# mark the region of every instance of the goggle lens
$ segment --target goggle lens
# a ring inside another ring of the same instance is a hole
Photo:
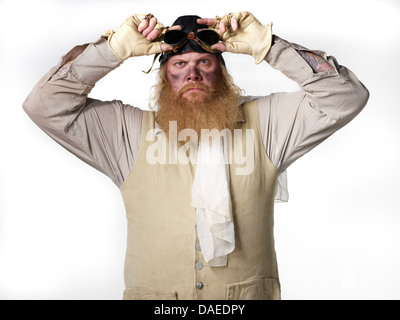
[[[166,32],[164,38],[164,42],[173,46],[177,46],[183,42],[188,38],[188,34],[186,32],[179,30],[171,30]],[[211,30],[202,30],[197,33],[195,37],[204,44],[210,46],[211,46],[219,42],[219,36],[215,31]]]
[[[164,38],[164,42],[173,46],[178,45],[187,39],[187,34],[184,32],[180,30],[171,30],[166,32]]]
[[[212,46],[213,45],[219,42],[219,36],[215,31],[211,30],[203,30],[197,33],[197,38],[205,44]]]

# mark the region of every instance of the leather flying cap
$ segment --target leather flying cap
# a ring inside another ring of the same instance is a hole
[[[209,53],[211,52],[206,50],[200,45],[190,35],[196,35],[199,30],[204,29],[208,29],[207,25],[198,24],[197,20],[202,18],[196,15],[195,15],[187,15],[178,17],[172,26],[180,25],[183,32],[188,35],[186,42],[182,45],[176,48],[174,51],[162,53],[159,60],[161,65],[165,63],[171,56],[182,54],[190,51],[194,52],[205,53]],[[223,62],[221,54],[218,50],[215,54],[220,55]]]

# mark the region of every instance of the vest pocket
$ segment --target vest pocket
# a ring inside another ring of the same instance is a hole
[[[177,300],[178,298],[178,293],[174,291],[166,291],[154,290],[146,288],[142,288],[138,287],[140,288],[125,288],[123,296],[123,300]]]
[[[280,285],[278,280],[271,278],[267,278],[265,277],[252,280],[230,284],[226,286],[226,299],[229,300],[280,300]]]

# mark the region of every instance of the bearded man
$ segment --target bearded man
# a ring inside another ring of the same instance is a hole
[[[272,35],[271,24],[263,25],[250,12],[240,12],[206,20],[196,16],[180,16],[170,28],[166,28],[151,15],[134,15],[127,19],[116,32],[110,30],[96,42],[74,48],[40,80],[24,103],[24,109],[38,126],[56,141],[83,160],[107,175],[121,190],[127,214],[128,230],[124,299],[280,299],[281,295],[273,234],[273,200],[287,200],[285,185],[285,172],[289,165],[353,119],[367,103],[369,93],[351,71],[323,52],[315,52]],[[152,99],[154,110],[146,111],[124,104],[120,101],[100,101],[87,97],[96,82],[131,57],[154,54],[160,55],[159,81],[154,88]],[[223,51],[252,55],[257,63],[265,61],[299,84],[301,91],[290,93],[277,93],[262,97],[243,97],[227,71],[222,55]],[[244,158],[250,165],[243,171]]]

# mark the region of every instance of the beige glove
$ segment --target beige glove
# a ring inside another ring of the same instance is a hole
[[[211,28],[219,34],[226,47],[226,51],[234,53],[239,53],[252,55],[255,59],[255,63],[257,64],[261,63],[269,51],[271,46],[272,38],[272,22],[265,26],[260,23],[250,12],[240,12],[235,14],[230,13],[222,17],[216,17],[216,22]],[[226,27],[230,27],[232,18],[236,20],[238,24],[238,30],[233,32],[232,28],[227,28],[226,32],[222,34],[219,28],[220,21],[224,23]]]
[[[152,14],[145,15],[139,13],[128,18],[115,33],[113,30],[108,30],[105,34],[108,38],[108,43],[110,48],[117,57],[122,61],[134,56],[149,55],[161,53],[161,41],[166,30],[161,23],[156,23],[155,29],[159,29],[162,31],[160,36],[152,42],[148,40],[138,31],[138,27],[142,20],[146,18],[153,18]]]

